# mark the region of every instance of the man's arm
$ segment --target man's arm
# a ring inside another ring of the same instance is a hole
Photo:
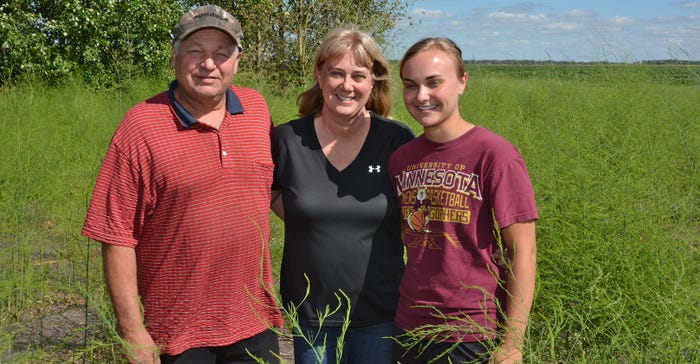
[[[103,264],[106,283],[117,319],[117,323],[121,334],[126,343],[127,355],[131,363],[159,363],[158,348],[150,335],[146,330],[142,318],[140,301],[138,296],[136,258],[135,252],[133,248],[102,243]]]
[[[508,259],[510,271],[506,282],[507,296],[505,307],[506,318],[503,341],[492,357],[491,363],[514,363],[522,361],[522,350],[525,332],[534,296],[536,273],[536,242],[535,221],[520,223],[515,223],[501,230],[501,236],[508,253]]]

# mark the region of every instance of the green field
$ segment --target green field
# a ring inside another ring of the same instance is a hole
[[[683,363],[700,361],[700,66],[606,65],[567,65],[493,66],[468,64],[469,84],[460,106],[469,121],[494,130],[514,143],[526,159],[541,216],[538,226],[538,284],[526,349],[526,363]],[[117,362],[119,347],[102,279],[99,246],[79,234],[99,165],[115,127],[128,107],[166,88],[169,80],[142,80],[125,83],[116,89],[94,91],[74,82],[50,87],[34,84],[0,88],[0,113],[3,117],[0,147],[0,363]],[[295,117],[295,90],[280,97],[262,81],[242,74],[236,82],[259,88],[267,97],[276,124]],[[398,80],[395,89],[394,117],[420,130],[403,108]],[[275,218],[273,222],[273,259],[279,265],[281,245],[281,222]]]

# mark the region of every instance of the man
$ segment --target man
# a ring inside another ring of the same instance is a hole
[[[176,77],[169,89],[135,106],[127,112],[112,139],[99,174],[82,234],[102,243],[105,278],[121,334],[126,343],[128,358],[133,363],[254,363],[248,352],[269,362],[277,362],[278,337],[270,328],[282,326],[281,315],[274,299],[268,241],[270,193],[273,169],[269,136],[272,124],[266,102],[257,91],[231,85],[242,53],[242,31],[237,19],[219,7],[209,5],[197,8],[184,15],[174,30],[172,63]]]

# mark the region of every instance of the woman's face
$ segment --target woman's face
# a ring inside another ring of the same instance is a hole
[[[371,70],[364,66],[358,65],[352,52],[348,52],[344,56],[327,60],[320,69],[316,69],[316,79],[322,91],[323,103],[323,114],[333,116],[339,118],[353,118],[359,114],[364,114],[366,105],[371,94],[372,88],[374,83]]]
[[[408,112],[426,129],[442,127],[447,127],[462,120],[459,111],[459,97],[464,91],[467,80],[466,73],[458,78],[457,67],[451,57],[441,50],[432,49],[417,53],[405,62],[402,71],[404,103]]]

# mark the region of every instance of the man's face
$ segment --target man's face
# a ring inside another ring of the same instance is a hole
[[[173,66],[179,86],[189,97],[202,102],[208,101],[224,95],[227,89],[231,84],[237,71],[240,55],[236,42],[223,31],[207,28],[196,32],[180,42],[179,49],[174,49]]]

